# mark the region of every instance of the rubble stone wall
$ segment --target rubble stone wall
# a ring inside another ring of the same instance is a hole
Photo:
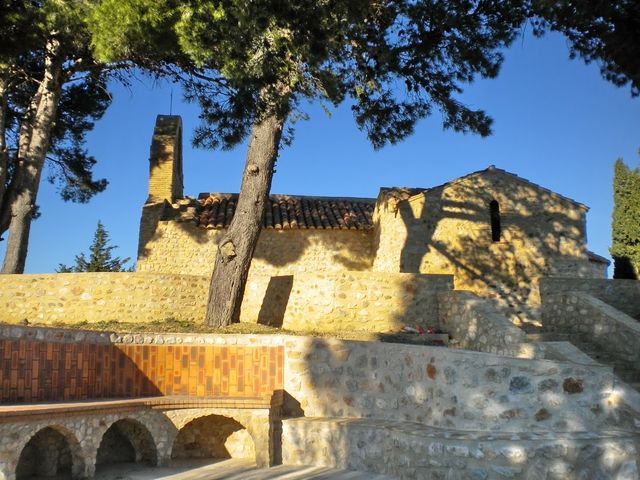
[[[285,420],[283,424],[283,462],[294,465],[319,465],[385,474],[400,480],[467,480],[472,479],[501,480],[505,479],[522,480],[545,479],[579,480],[584,479],[638,479],[640,472],[636,459],[640,450],[637,435],[623,432],[606,432],[596,435],[590,432],[548,434],[532,432],[509,434],[490,432],[450,432],[414,424],[364,419],[301,418]]]
[[[181,408],[166,410],[133,409],[121,412],[74,413],[72,407],[68,412],[42,417],[24,418],[14,421],[5,418],[0,424],[0,477],[4,480],[15,480],[21,453],[31,438],[44,429],[51,428],[63,435],[71,455],[73,478],[91,478],[96,470],[99,449],[106,432],[117,422],[131,422],[143,429],[143,433],[150,439],[149,443],[137,444],[136,459],[144,462],[149,453],[157,465],[167,465],[172,457],[184,455],[184,445],[175,441],[178,434],[194,420],[210,418],[220,418],[234,424],[236,431],[226,439],[227,455],[243,458],[254,457],[259,466],[269,466],[273,460],[273,443],[271,439],[271,422],[268,409],[234,408]],[[216,435],[216,431],[202,432],[206,436]]]
[[[453,288],[451,276],[390,273],[337,272],[316,274],[305,272],[292,275],[274,276],[251,275],[248,280],[241,312],[241,321],[279,326],[294,330],[315,330],[319,331],[350,330],[381,331],[396,330],[403,324],[437,325],[438,317],[436,293]],[[44,324],[111,321],[146,322],[173,319],[192,322],[203,322],[209,283],[209,277],[192,275],[123,272],[119,273],[98,273],[7,275],[0,276],[0,322],[16,323],[25,320]]]
[[[243,303],[242,318],[248,319],[257,318],[258,323],[270,324],[292,330],[329,332],[339,330],[352,330],[378,332],[397,331],[404,325],[438,326],[438,292],[451,290],[453,282],[452,276],[373,272],[337,272],[333,273],[301,273],[290,276],[270,277],[267,284],[263,278],[249,281],[245,293],[247,297]]]
[[[525,181],[520,181],[497,169],[489,169],[481,174],[467,176],[428,190],[412,190],[392,189],[382,192],[376,204],[373,270],[381,271],[417,272],[455,275],[455,289],[470,290],[480,294],[491,292],[516,305],[536,305],[540,303],[538,284],[540,278],[546,276],[605,277],[604,265],[590,262],[586,251],[585,223],[586,208],[550,191]],[[497,202],[499,209],[499,239],[494,241],[492,237],[491,201]]]
[[[450,344],[461,348],[510,356],[528,358],[540,357],[544,354],[537,350],[535,344],[527,343],[526,333],[514,325],[505,317],[497,312],[490,301],[479,297],[469,292],[452,291],[439,294],[440,325],[451,337]]]
[[[0,321],[13,323],[25,320],[50,324],[57,322],[88,322],[111,321],[142,322],[165,320],[169,318],[191,321],[200,321],[203,317],[208,285],[203,277],[184,275],[162,274],[116,273],[78,273],[7,275],[0,276]]]
[[[566,333],[573,333],[582,335],[590,341],[598,345],[618,361],[627,362],[631,365],[637,365],[640,361],[640,322],[608,304],[592,296],[582,292],[568,292],[562,293],[545,295],[545,300],[542,311],[543,326],[545,330]]]
[[[610,279],[599,279],[553,278],[544,278],[541,282],[541,292],[544,301],[547,295],[551,296],[565,292],[581,292],[592,296],[608,304],[632,317],[640,320],[640,281],[636,280]]]
[[[611,368],[584,366],[563,362],[511,358],[484,353],[442,348],[383,343],[360,342],[308,337],[285,337],[285,391],[290,395],[285,410],[290,416],[370,418],[416,423],[441,428],[494,431],[572,431],[599,430],[608,420],[608,412],[612,408],[608,401],[613,382]]]
[[[371,247],[371,232],[358,230],[276,230],[262,229],[250,269],[250,275],[282,275],[316,271],[329,272],[352,270],[358,271],[369,270],[372,262]],[[152,227],[145,222],[145,243],[140,246],[136,268],[137,272],[147,272],[185,274],[211,276],[217,251],[217,245],[225,230],[221,229],[206,229],[198,228],[191,222],[158,221],[153,234],[148,230]]]

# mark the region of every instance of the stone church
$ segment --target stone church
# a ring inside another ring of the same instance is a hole
[[[323,197],[272,195],[263,222],[263,228],[251,267],[250,276],[273,276],[345,271],[436,274],[453,274],[455,288],[499,299],[511,307],[532,308],[539,304],[538,282],[541,277],[572,277],[605,278],[608,260],[588,251],[586,237],[586,206],[497,167],[491,166],[440,185],[426,188],[381,188],[376,198]],[[138,272],[211,275],[217,243],[234,214],[237,193],[201,193],[197,198],[183,195],[181,118],[176,116],[159,116],[152,139],[148,198],[142,210],[137,265]]]

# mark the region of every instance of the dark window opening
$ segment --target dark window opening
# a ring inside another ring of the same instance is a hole
[[[499,242],[501,237],[501,225],[499,203],[495,200],[491,200],[490,205],[491,232],[492,242]]]

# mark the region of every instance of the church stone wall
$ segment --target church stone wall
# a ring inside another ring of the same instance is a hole
[[[490,169],[479,174],[468,176],[438,187],[415,194],[411,191],[395,190],[383,191],[376,212],[379,223],[374,241],[375,258],[372,269],[379,271],[397,271],[455,275],[455,288],[482,293],[493,291],[513,304],[539,304],[538,280],[544,276],[558,276],[591,277],[602,276],[603,272],[588,260],[585,241],[585,218],[586,208],[528,182],[519,180],[501,171]],[[491,201],[498,201],[500,224],[499,241],[492,241]]]
[[[370,270],[372,261],[371,252],[371,232],[351,230],[262,230],[252,263],[251,275],[278,275],[320,271],[326,272]],[[211,276],[217,249],[217,243],[226,230],[208,230],[199,228],[189,222],[160,221],[146,243],[141,246],[137,264],[137,272],[148,272],[184,274]]]

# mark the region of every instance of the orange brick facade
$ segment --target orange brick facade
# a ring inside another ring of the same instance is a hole
[[[283,389],[283,348],[276,346],[194,345],[113,345],[63,343],[0,339],[0,403],[19,402],[76,400],[106,398],[130,398],[169,395],[180,395],[205,398],[209,397],[247,399],[259,398],[269,399],[274,391]]]

